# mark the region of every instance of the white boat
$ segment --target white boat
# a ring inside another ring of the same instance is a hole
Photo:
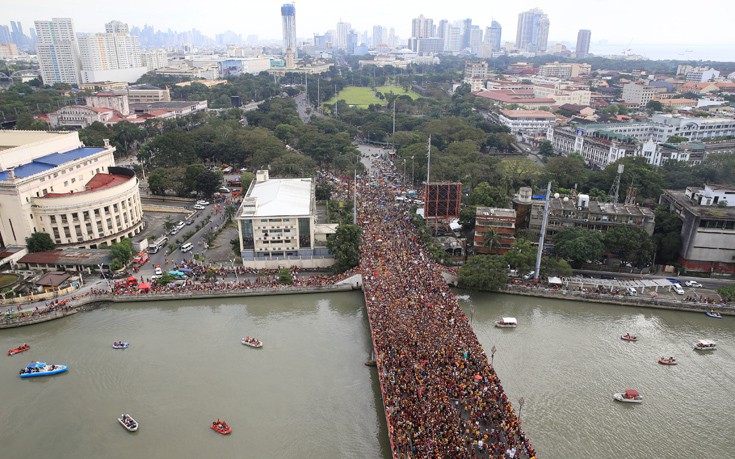
[[[715,350],[716,348],[716,344],[714,341],[710,340],[700,340],[694,345],[694,350],[706,351],[711,350]]]
[[[517,326],[517,321],[515,318],[511,317],[503,317],[502,320],[498,321],[495,322],[495,326],[499,328],[516,328]]]
[[[121,414],[118,420],[123,427],[125,427],[127,431],[133,432],[137,431],[139,426],[136,420],[132,418],[129,414]]]
[[[248,337],[244,337],[241,341],[242,344],[253,348],[262,348],[263,344],[262,341],[258,340],[259,339]]]
[[[629,389],[622,393],[615,393],[613,398],[617,401],[627,403],[642,403],[643,396],[639,394],[636,390]]]

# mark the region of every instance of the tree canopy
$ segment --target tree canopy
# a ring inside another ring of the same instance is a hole
[[[35,232],[25,239],[27,247],[30,252],[36,252],[49,251],[55,249],[55,244],[53,240],[49,234],[44,232]]]

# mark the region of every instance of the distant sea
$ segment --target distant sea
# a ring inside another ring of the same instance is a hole
[[[626,54],[631,55],[639,55],[652,60],[683,60],[735,62],[735,47],[731,44],[712,45],[672,44],[649,44],[632,42],[628,44],[593,42],[590,46],[590,53],[599,56],[620,56],[624,54],[623,50],[630,49]]]

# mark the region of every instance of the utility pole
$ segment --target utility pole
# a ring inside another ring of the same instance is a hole
[[[430,165],[431,145],[431,135],[429,136],[428,145],[428,151],[427,158],[428,156],[427,165],[427,171],[426,184],[428,185],[430,178]]]
[[[396,103],[397,99],[398,98],[394,99],[393,107],[393,111],[392,130],[392,134],[395,135],[396,127]]]
[[[357,223],[357,180],[356,169],[355,167],[354,178],[353,200],[353,224],[356,225]]]

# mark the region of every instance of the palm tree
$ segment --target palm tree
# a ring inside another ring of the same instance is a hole
[[[492,251],[493,246],[498,243],[500,238],[498,234],[493,229],[488,229],[483,236],[483,247],[487,248],[490,251]]]

